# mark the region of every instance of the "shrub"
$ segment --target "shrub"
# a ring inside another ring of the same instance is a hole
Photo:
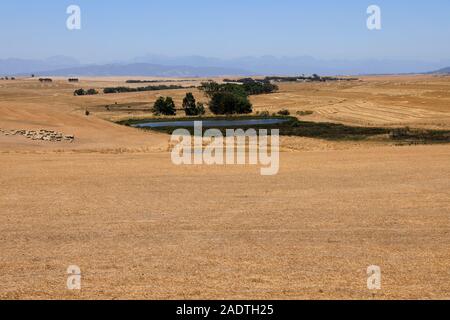
[[[86,94],[89,96],[91,96],[95,94],[98,94],[98,91],[94,89],[88,89],[90,90],[86,91]]]
[[[403,128],[397,128],[393,129],[390,133],[390,137],[393,139],[401,139],[409,137],[411,135],[411,131],[409,127],[405,127]]]
[[[297,111],[297,115],[302,116],[306,116],[311,115],[315,112],[308,110],[304,111]]]
[[[156,100],[156,101],[153,107],[152,112],[156,115],[160,115],[160,114],[164,115],[168,115],[173,116],[171,115],[176,115],[176,111],[175,104],[172,98],[170,97],[161,97]]]
[[[246,96],[244,97],[233,93],[227,92],[218,92],[213,95],[210,102],[209,107],[212,113],[217,114],[248,114],[252,112],[252,105]]]
[[[81,88],[74,91],[74,96],[79,96],[90,95],[94,95],[98,94],[98,91],[94,89],[88,89],[87,91]]]
[[[89,89],[88,91],[87,89],[86,95],[94,95],[98,94],[98,91],[94,89]]]
[[[197,108],[197,115],[204,115],[206,112],[205,108],[203,103],[197,103],[196,110]]]
[[[261,111],[259,115],[263,117],[269,117],[270,115],[269,111]]]
[[[288,116],[290,115],[290,111],[286,109],[283,109],[279,111],[278,112],[277,114],[281,116]]]
[[[82,89],[78,89],[74,91],[74,96],[81,96],[86,95],[86,91],[85,90],[81,88]]]

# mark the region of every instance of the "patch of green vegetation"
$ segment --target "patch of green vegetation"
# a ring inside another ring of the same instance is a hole
[[[272,84],[268,81],[262,80],[259,81],[248,78],[243,80],[241,84],[234,83],[230,83],[220,84],[214,81],[203,82],[198,88],[200,91],[204,92],[207,97],[212,98],[214,94],[228,92],[236,95],[248,97],[248,96],[253,95],[267,94],[275,92],[279,90],[278,86]]]
[[[242,120],[265,119],[271,119],[275,118],[291,120],[291,117],[282,117],[276,116],[274,117],[269,115],[265,116],[240,115],[228,115],[226,116],[203,116],[191,117],[193,116],[185,117],[180,117],[172,118],[174,117],[166,118],[134,118],[118,121],[116,123],[121,125],[132,126],[138,124],[154,122],[181,121],[200,121],[223,120],[231,121],[236,120]]]
[[[155,115],[159,115],[174,116],[176,115],[176,107],[174,102],[172,98],[170,97],[159,97],[154,104],[152,111]]]
[[[290,116],[241,116],[203,117],[188,117],[172,119],[174,121],[180,121],[225,120],[229,121],[238,120],[263,119],[273,118],[287,120],[287,121],[277,124],[227,126],[226,128],[217,128],[225,134],[226,129],[253,128],[257,130],[262,129],[280,129],[280,135],[287,136],[294,136],[314,138],[335,141],[363,141],[378,136],[384,136],[382,140],[394,142],[401,144],[421,144],[444,143],[450,143],[450,131],[442,130],[431,130],[403,128],[368,127],[352,126],[341,124],[320,122],[302,121]],[[142,123],[171,121],[166,118],[152,119],[130,119],[117,122],[123,125],[131,126]],[[147,128],[143,130],[153,130],[170,134],[175,130],[179,128],[187,129],[193,134],[193,128],[188,126],[184,127],[182,126],[177,128],[171,127]],[[203,127],[204,131],[212,127]]]

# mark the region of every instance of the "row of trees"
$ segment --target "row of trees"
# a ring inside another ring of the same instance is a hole
[[[165,115],[172,116],[176,115],[176,107],[174,102],[171,97],[159,97],[154,104],[152,111],[155,115]],[[205,109],[203,103],[197,103],[192,93],[187,93],[183,101],[182,106],[186,116],[196,116],[205,114]]]
[[[279,87],[276,85],[272,84],[270,80],[266,79],[243,78],[238,80],[224,79],[225,84],[226,83],[234,83],[241,84],[244,88],[248,95],[255,95],[272,93],[273,92],[278,91]]]
[[[212,113],[217,115],[234,114],[248,114],[252,112],[252,106],[250,102],[247,98],[228,92],[220,92],[213,95],[209,104],[209,108]],[[152,112],[156,115],[164,115],[171,116],[176,115],[176,107],[172,97],[159,97],[153,105]],[[204,115],[206,111],[205,106],[201,103],[196,102],[195,98],[192,93],[187,93],[182,105],[183,110],[187,116],[193,116]]]
[[[98,94],[98,91],[94,89],[91,89],[85,90],[82,88],[74,91],[74,96],[79,96],[90,95],[94,95]]]
[[[248,95],[270,93],[275,91],[279,88],[267,81],[258,81],[248,78],[240,84],[234,83],[228,83],[222,84],[212,81],[202,83],[198,89],[204,93],[210,100],[208,104],[211,112],[216,115],[247,114],[252,113],[253,109]],[[155,101],[152,111],[155,115],[166,115],[171,116],[176,115],[176,107],[172,97],[160,97]],[[197,103],[193,93],[187,93],[183,101],[182,109],[187,116],[196,116],[205,114],[205,106],[201,103]],[[178,89],[183,87],[172,85],[160,85],[158,86],[151,86],[135,88],[121,87],[104,88],[104,94],[125,92],[148,91],[170,89]],[[78,89],[73,94],[77,96],[98,94],[95,89],[90,89],[86,91],[82,89]]]
[[[104,88],[103,92],[106,94],[119,93],[139,92],[148,91],[170,90],[179,89],[183,89],[184,87],[183,86],[175,85],[155,85],[153,86],[149,86],[133,88],[129,87],[110,87]]]
[[[268,81],[261,82],[253,81],[248,81],[243,84],[244,88],[244,89],[249,95],[253,95],[268,94],[273,92],[278,91],[279,87],[273,84]]]
[[[252,81],[246,81],[242,84],[230,83],[220,84],[216,82],[212,81],[202,83],[198,89],[204,93],[210,99],[209,108],[212,113],[216,115],[247,114],[252,113],[252,105],[249,99],[249,95],[268,93],[278,90],[278,87],[268,82],[261,82],[250,80]],[[172,97],[160,97],[155,101],[152,111],[155,115],[163,115],[172,116],[176,115],[176,107]],[[182,108],[187,116],[196,116],[205,114],[205,106],[201,103],[197,103],[193,93],[187,93],[183,101]],[[110,93],[127,92],[144,91],[161,90],[171,88],[176,89],[180,86],[169,86],[162,85],[158,86],[152,86],[137,88],[117,87],[104,89],[105,94]],[[99,93],[94,89],[90,89],[86,91],[83,89],[79,89],[74,92],[75,96],[94,95]]]
[[[216,115],[248,114],[253,112],[252,104],[249,100],[249,95],[254,94],[258,94],[272,92],[278,88],[268,83],[249,81],[243,84],[228,83],[222,84],[212,81],[202,83],[198,89],[204,93],[210,100],[208,104],[211,112]],[[187,116],[205,115],[205,108],[203,104],[197,103],[192,93],[188,93],[183,101],[183,110]],[[153,110],[154,114],[172,115],[176,115],[176,108],[172,98],[168,97],[166,98],[160,97],[155,103]]]

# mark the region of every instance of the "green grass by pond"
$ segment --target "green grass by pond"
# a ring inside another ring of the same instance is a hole
[[[285,122],[276,124],[255,125],[247,126],[243,125],[222,127],[217,128],[225,134],[226,129],[236,129],[240,128],[245,129],[252,128],[257,130],[262,129],[280,129],[280,135],[289,136],[295,136],[315,138],[337,141],[363,141],[375,136],[385,135],[386,139],[400,143],[422,144],[437,143],[450,143],[450,131],[440,130],[429,130],[402,128],[369,127],[351,126],[333,123],[303,121],[291,116],[247,116],[198,117],[170,118],[162,118],[130,119],[117,122],[122,125],[132,126],[138,124],[153,122],[184,121],[198,121],[225,120],[229,121],[238,120],[246,120],[279,119],[286,120]],[[191,126],[180,126],[177,127],[141,128],[145,130],[153,130],[170,134],[175,130],[179,128],[187,129],[192,135],[194,130]],[[204,131],[214,127],[209,127],[203,126]]]

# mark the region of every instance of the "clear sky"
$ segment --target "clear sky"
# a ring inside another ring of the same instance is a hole
[[[0,6],[0,57],[41,58],[56,55],[74,56],[84,62],[101,62],[128,59],[149,53],[175,56],[196,55],[219,57],[258,56],[266,55],[285,56],[309,56],[328,59],[400,58],[405,59],[437,60],[450,58],[450,0],[419,1],[415,0],[314,0],[163,0],[57,0],[2,0]],[[367,7],[372,4],[380,5],[382,16],[382,31],[369,31],[366,26]],[[66,8],[73,3],[81,7],[82,30],[70,31],[66,28]]]

